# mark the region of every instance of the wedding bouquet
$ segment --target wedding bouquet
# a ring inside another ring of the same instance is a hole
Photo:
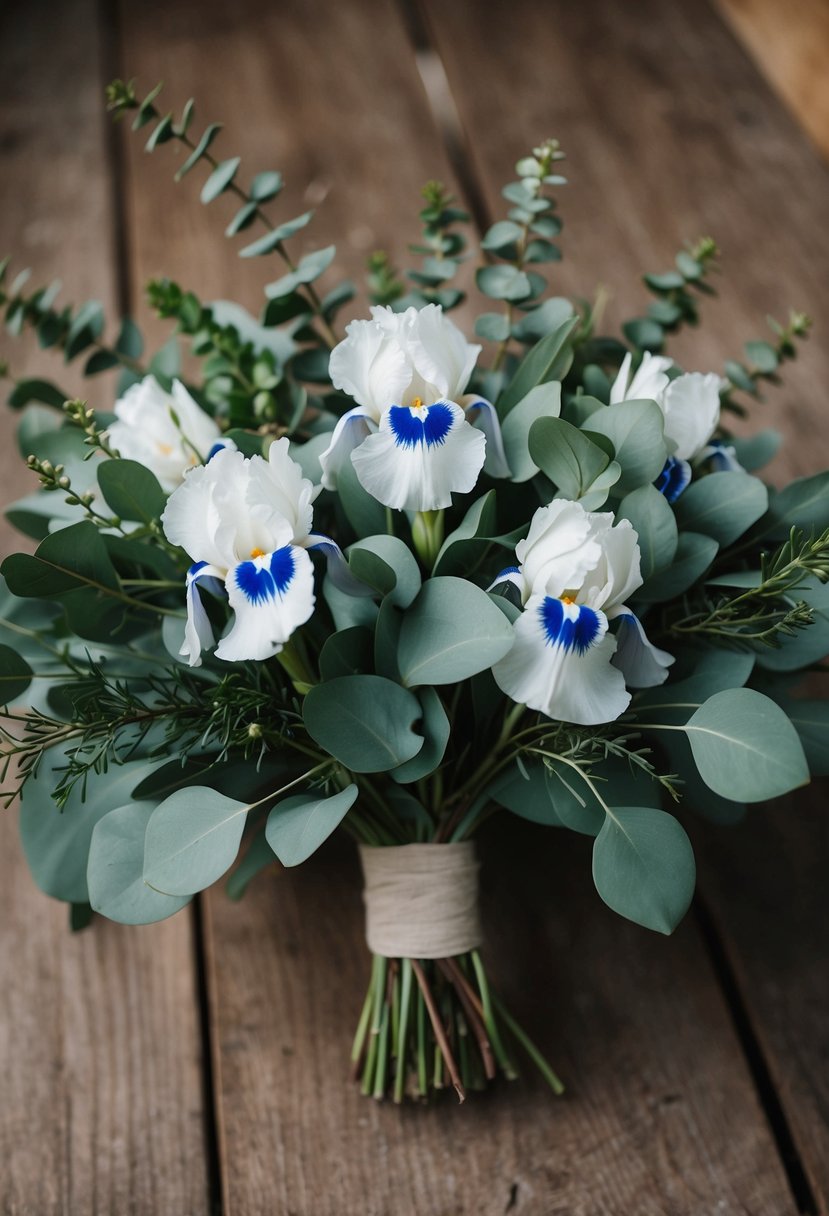
[[[684,370],[662,352],[672,334],[697,320],[717,258],[710,239],[678,253],[673,270],[644,276],[654,301],[616,337],[601,334],[601,307],[550,295],[540,267],[557,261],[559,146],[551,139],[517,163],[517,180],[503,188],[508,213],[485,233],[475,287],[492,302],[474,324],[487,355],[447,315],[466,298],[452,280],[467,256],[466,216],[438,183],[426,186],[419,268],[402,280],[386,254],[370,258],[367,305],[341,330],[339,318],[356,293],[350,282],[316,290],[335,258],[333,246],[292,259],[289,248],[313,217],[270,218],[283,179],[269,170],[242,187],[239,159],[214,159],[215,124],[192,140],[193,102],[178,120],[120,81],[109,89],[110,109],[153,128],[147,147],[185,146],[177,177],[207,164],[202,202],[233,194],[241,203],[226,232],[265,228],[240,254],[282,261],[259,320],[229,301],[206,303],[170,280],[149,283],[149,305],[176,329],[173,340],[147,360],[137,325],[126,319],[111,343],[100,304],[58,308],[53,287],[26,294],[24,275],[0,287],[8,331],[31,329],[67,362],[84,355],[87,376],[120,369],[110,412],[96,412],[49,380],[17,380],[9,404],[21,411],[18,442],[40,487],[6,512],[38,549],[5,559],[1,659],[6,769],[15,760],[24,850],[38,886],[71,905],[76,926],[94,912],[131,925],[167,918],[224,875],[233,898],[266,866],[301,864],[339,827],[360,843],[372,972],[351,1055],[364,1094],[424,1097],[450,1083],[459,1094],[516,1071],[515,1048],[526,1050],[556,1091],[561,1083],[493,991],[481,952],[474,833],[495,810],[593,837],[593,880],[601,898],[623,917],[670,934],[689,906],[696,878],[692,849],[675,811],[733,823],[750,803],[778,796],[829,770],[826,703],[796,695],[799,673],[818,668],[829,647],[829,473],[773,489],[755,474],[779,446],[775,431],[737,438],[726,424],[792,356],[809,320],[796,314],[718,374]],[[192,352],[186,376],[177,361],[182,340]]]

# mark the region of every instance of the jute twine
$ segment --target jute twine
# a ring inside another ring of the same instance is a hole
[[[478,863],[472,841],[443,844],[413,844],[389,847],[359,846],[365,882],[366,936],[369,947],[374,954],[395,958],[430,959],[447,958],[464,953],[480,945],[482,938],[478,906]]]

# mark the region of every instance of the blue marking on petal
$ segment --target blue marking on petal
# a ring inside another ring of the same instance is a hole
[[[206,561],[195,562],[188,570],[188,577],[193,578],[208,564]]]
[[[453,417],[451,407],[446,402],[439,402],[427,407],[425,420],[414,410],[405,406],[391,406],[388,412],[390,428],[395,438],[397,446],[410,449],[424,443],[429,447],[442,445],[453,428]]]
[[[296,565],[291,545],[278,549],[271,555],[270,570],[277,592],[281,595],[285,593],[294,577]]]
[[[239,589],[251,604],[257,605],[274,598],[276,591],[274,580],[268,568],[258,566],[252,561],[246,561],[237,566],[235,573],[235,579]]]
[[[597,613],[589,607],[578,605],[578,614],[574,619],[565,613],[565,604],[559,599],[547,596],[544,600],[538,610],[548,645],[559,645],[566,651],[574,650],[579,654],[583,654],[595,640],[600,630],[600,623]]]
[[[268,566],[259,566],[253,561],[248,561],[238,564],[235,573],[236,584],[251,604],[257,605],[285,593],[293,579],[295,571],[295,559],[290,545],[272,552]]]
[[[206,463],[209,463],[217,454],[225,449],[227,445],[224,441],[216,441],[213,445],[208,453]]]
[[[688,462],[669,456],[659,476],[654,483],[655,487],[665,496],[669,503],[675,502],[691,481],[691,468]]]
[[[521,569],[517,566],[510,566],[500,571],[496,578],[496,581],[514,574],[519,574]]]

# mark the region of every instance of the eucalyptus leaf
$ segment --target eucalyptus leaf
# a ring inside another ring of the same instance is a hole
[[[677,820],[663,811],[648,807],[614,807],[610,809],[604,825],[596,838],[593,851],[593,877],[598,893],[606,904],[619,914],[643,926],[665,934],[672,933],[689,907],[694,891],[696,872],[693,851],[686,833]]]
[[[664,495],[653,486],[647,485],[634,490],[623,498],[616,517],[629,520],[637,534],[641,557],[641,572],[643,580],[647,580],[659,571],[670,565],[676,554],[678,543],[678,530],[674,514]]]
[[[24,852],[35,882],[47,894],[57,899],[79,903],[88,901],[87,866],[92,834],[96,823],[114,807],[128,802],[134,788],[159,766],[159,761],[131,761],[99,774],[93,773],[88,776],[85,793],[81,781],[75,785],[62,812],[58,809],[51,795],[67,762],[65,746],[58,745],[47,752],[38,769],[37,775],[27,781],[21,797],[20,830]]]
[[[335,678],[311,689],[305,697],[303,715],[307,732],[326,751],[354,772],[381,772],[396,768],[414,757],[424,745],[424,738],[415,732],[414,725],[422,715],[421,706],[414,694],[382,676],[360,674]]]
[[[143,865],[146,828],[154,807],[146,802],[132,802],[108,812],[96,823],[92,832],[87,867],[87,878],[90,904],[95,911],[113,921],[130,925],[154,923],[171,916],[189,903],[192,896],[171,896],[152,889],[143,880]]]
[[[542,418],[558,418],[561,408],[561,386],[559,381],[536,385],[509,413],[502,423],[502,436],[512,481],[520,483],[527,481],[539,471],[539,467],[532,458],[528,446],[530,429],[535,421]]]
[[[268,844],[284,866],[289,867],[300,864],[313,854],[338,826],[358,796],[358,787],[352,783],[345,789],[329,797],[315,798],[304,795],[288,798],[277,804],[271,811],[267,820],[265,832]]]
[[[496,404],[499,417],[504,420],[513,408],[537,385],[551,380],[562,379],[570,364],[573,354],[567,342],[577,321],[577,317],[571,317],[563,323],[551,334],[537,342],[523,358],[510,382],[499,396]]]
[[[144,881],[155,890],[170,895],[191,895],[208,887],[230,868],[238,852],[249,804],[228,797],[206,786],[190,786],[174,792],[155,808],[147,824],[143,873]]]
[[[586,493],[611,462],[607,453],[582,432],[561,418],[543,418],[533,423],[529,436],[529,453],[534,462],[557,487],[561,496],[576,500]]]
[[[383,596],[387,595],[396,606],[406,608],[412,603],[421,586],[420,571],[411,550],[399,538],[382,533],[356,541],[348,550],[349,565],[356,577],[375,589]]]
[[[621,495],[655,481],[664,466],[667,454],[664,437],[663,417],[658,405],[651,400],[628,400],[609,406],[592,414],[583,428],[589,438],[599,435],[604,436],[612,442],[615,458],[623,469],[617,487]]]
[[[653,603],[669,600],[683,593],[702,577],[710,567],[720,547],[713,538],[692,532],[679,532],[677,548],[673,562],[667,567],[651,576],[636,593],[637,599]]]
[[[550,826],[562,826],[555,807],[545,766],[542,762],[535,760],[518,764],[514,761],[494,779],[487,789],[487,797],[525,820]]]
[[[418,781],[434,772],[443,759],[450,734],[450,723],[439,695],[433,687],[425,686],[417,690],[417,696],[421,706],[423,715],[421,727],[425,740],[423,747],[415,757],[391,772],[391,778],[401,784]]]
[[[691,531],[712,537],[723,547],[732,543],[765,513],[768,503],[768,491],[760,480],[742,472],[723,471],[711,474],[693,481],[678,499],[675,508],[677,522],[684,531]]]
[[[513,643],[514,635],[510,624],[485,592],[466,580],[450,576],[430,578],[423,586],[404,618],[400,639],[399,662],[403,682],[410,686],[425,684],[440,685],[459,682],[491,666],[506,654]]]
[[[142,464],[128,459],[105,460],[98,465],[98,483],[108,505],[115,514],[123,520],[147,523],[159,519],[166,505],[167,497],[154,474]]]
[[[19,699],[27,690],[34,674],[29,664],[17,651],[9,646],[0,644],[0,704],[7,705]]]
[[[723,797],[740,802],[759,802],[779,796],[808,782],[809,772],[804,752],[796,731],[786,715],[771,699],[752,689],[741,688],[727,690],[714,694],[689,719],[685,728],[699,773],[708,786]]]

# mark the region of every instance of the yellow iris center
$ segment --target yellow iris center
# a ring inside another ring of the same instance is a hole
[[[422,398],[418,397],[413,397],[411,408],[416,409],[421,409],[423,406],[423,402]]]
[[[251,558],[257,558],[265,556],[265,551],[259,548],[252,549],[250,554]]]
[[[561,597],[562,602],[567,605],[571,605],[576,601],[568,595],[565,595]]]

